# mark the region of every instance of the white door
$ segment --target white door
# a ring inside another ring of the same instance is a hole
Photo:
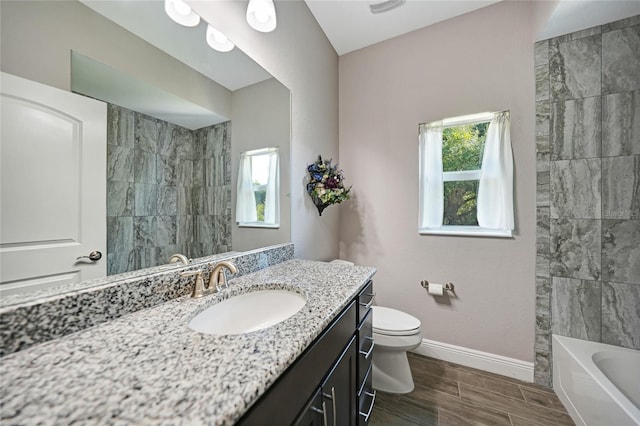
[[[107,111],[105,103],[11,75],[2,72],[0,80],[0,295],[24,292],[81,281],[106,275],[106,129]],[[101,260],[79,258],[92,252],[101,252]]]

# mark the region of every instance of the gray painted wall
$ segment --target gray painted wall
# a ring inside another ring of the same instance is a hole
[[[404,310],[421,320],[423,338],[531,362],[533,358],[534,326],[535,191],[533,29],[531,22],[532,4],[528,2],[499,2],[491,6],[340,56],[340,164],[353,188],[353,198],[341,208],[340,257],[377,268],[376,281],[377,304]],[[511,132],[514,162],[514,200],[516,227],[513,239],[418,234],[418,124],[460,115],[501,110],[511,110]],[[437,283],[454,282],[457,296],[443,299],[431,296],[420,285],[421,279]]]
[[[193,258],[225,252],[231,250],[231,148],[230,121],[194,131],[117,106],[109,104],[107,119],[107,268],[110,275],[166,263],[172,254],[181,253]]]
[[[290,91],[275,79],[271,79],[234,91],[232,97],[232,114],[233,128],[232,143],[231,208],[233,213],[232,230],[233,249],[237,251],[248,250],[280,243],[291,241],[291,184],[290,180],[291,170],[290,152],[291,148]],[[239,227],[235,221],[236,189],[239,165],[240,152],[266,147],[279,147],[280,185],[280,227],[276,229]]]
[[[640,350],[640,15],[627,19],[542,41],[535,44],[536,81],[537,211],[537,231],[535,380],[542,385],[551,385],[551,335],[556,334],[632,348]]]

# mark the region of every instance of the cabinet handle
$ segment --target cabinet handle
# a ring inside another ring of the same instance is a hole
[[[370,293],[366,295],[372,297],[368,303],[360,303],[360,305],[365,307],[365,311],[369,309],[371,306],[373,302],[376,295],[376,293]]]
[[[336,407],[335,389],[333,386],[331,390],[332,398],[333,417],[334,424],[337,424]]]
[[[368,351],[360,351],[358,352],[362,355],[364,355],[365,359],[368,359],[372,352],[374,348],[375,344],[374,339],[370,337],[366,336],[365,335],[364,339],[371,341],[371,345]]]
[[[326,404],[324,401],[322,404],[322,410],[319,409],[315,407],[311,407],[313,411],[315,411],[323,414],[323,426],[328,426],[327,423],[326,408]]]
[[[376,397],[376,392],[375,389],[373,393],[367,392],[365,392],[366,395],[372,397],[371,405],[370,406],[366,414],[360,410],[359,414],[364,417],[364,421],[367,422],[372,412],[374,405]]]
[[[333,424],[337,424],[336,419],[336,404],[335,391],[335,387],[331,387],[331,395],[328,394],[323,392],[323,396],[331,400],[332,402],[333,422]],[[323,404],[324,406],[324,401]]]

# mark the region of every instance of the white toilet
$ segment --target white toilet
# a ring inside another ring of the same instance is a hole
[[[372,323],[374,344],[372,365],[373,381],[373,388],[388,393],[409,393],[415,388],[406,352],[419,346],[422,340],[420,320],[404,312],[390,308],[378,306],[373,306],[373,318]],[[354,265],[351,261],[335,260],[330,263]]]
[[[418,319],[404,312],[390,308],[378,306],[373,306],[373,336],[375,345],[373,352],[373,388],[388,393],[409,393],[415,388],[407,356],[407,351],[418,347],[422,340],[420,328],[421,324]]]

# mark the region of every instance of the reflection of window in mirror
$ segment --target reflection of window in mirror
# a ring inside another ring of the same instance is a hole
[[[280,223],[279,206],[279,148],[271,147],[241,153],[237,184],[236,221],[240,227],[267,227],[278,228]]]

